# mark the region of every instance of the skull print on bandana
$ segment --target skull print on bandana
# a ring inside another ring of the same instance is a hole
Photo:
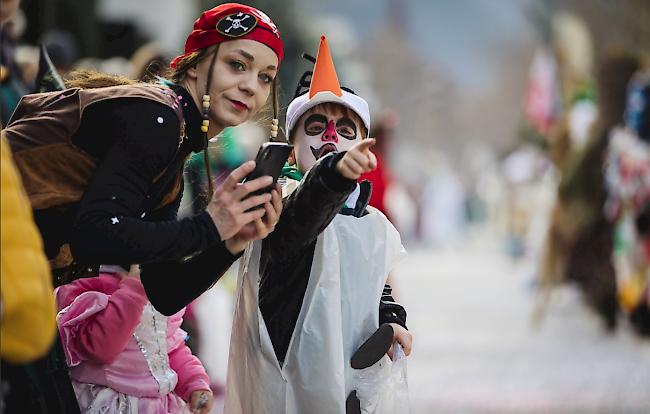
[[[253,30],[257,24],[258,21],[256,17],[251,14],[242,12],[234,13],[222,18],[217,24],[216,27],[217,31],[226,36],[233,37],[240,37]]]

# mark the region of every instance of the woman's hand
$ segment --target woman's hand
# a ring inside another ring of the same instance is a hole
[[[268,175],[242,184],[241,182],[255,167],[255,161],[248,161],[233,171],[214,193],[207,209],[217,229],[222,240],[227,240],[238,234],[243,228],[260,220],[266,213],[266,208],[246,211],[257,206],[268,204],[272,199],[271,193],[267,193],[246,198],[249,193],[269,186],[272,182],[272,178]]]
[[[337,172],[348,179],[356,180],[363,174],[374,170],[377,166],[377,160],[375,155],[370,151],[370,147],[374,145],[376,141],[374,138],[367,138],[358,143],[348,150],[345,154],[339,161],[336,166]]]
[[[212,407],[214,401],[212,392],[209,390],[198,390],[191,393],[190,404],[190,411],[193,413],[204,414],[208,414]]]
[[[225,242],[226,247],[232,254],[236,254],[243,250],[250,241],[259,240],[264,238],[274,230],[275,226],[279,220],[282,209],[281,188],[277,183],[275,188],[271,193],[271,202],[265,202],[263,208],[259,209],[262,213],[263,217],[255,219],[253,222],[246,225],[234,236]]]
[[[411,353],[412,343],[412,336],[410,332],[400,325],[395,323],[390,323],[394,333],[393,338],[393,343],[398,342],[404,350],[404,354],[408,357]],[[394,350],[394,346],[392,344],[387,353],[390,358],[393,359]]]

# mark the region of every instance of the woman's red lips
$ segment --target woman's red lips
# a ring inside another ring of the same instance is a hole
[[[231,99],[229,99],[230,101],[233,105],[235,109],[239,111],[243,111],[248,109],[248,106],[244,103],[243,102]]]

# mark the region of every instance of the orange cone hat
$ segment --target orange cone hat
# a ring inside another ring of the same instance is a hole
[[[312,78],[310,85],[309,93],[303,93],[294,98],[287,109],[286,116],[286,131],[288,137],[302,115],[311,108],[323,103],[330,102],[338,104],[349,108],[359,116],[368,130],[370,130],[370,113],[368,104],[364,99],[350,91],[342,90],[336,72],[330,52],[328,44],[325,36],[321,36],[319,48],[313,71]]]
[[[343,95],[333,62],[325,35],[321,37],[319,48],[310,85],[309,96],[311,98],[318,92],[328,91],[339,97]]]

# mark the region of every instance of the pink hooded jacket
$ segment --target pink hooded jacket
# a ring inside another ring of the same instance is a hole
[[[102,273],[99,277],[80,279],[70,284],[59,287],[56,291],[58,309],[57,322],[72,380],[81,383],[102,385],[123,394],[146,399],[166,399],[172,392],[186,401],[190,399],[191,393],[197,390],[209,390],[209,379],[201,363],[185,344],[186,334],[180,327],[185,309],[167,318],[156,312],[148,301],[141,282],[134,278],[121,279],[111,274]]]

